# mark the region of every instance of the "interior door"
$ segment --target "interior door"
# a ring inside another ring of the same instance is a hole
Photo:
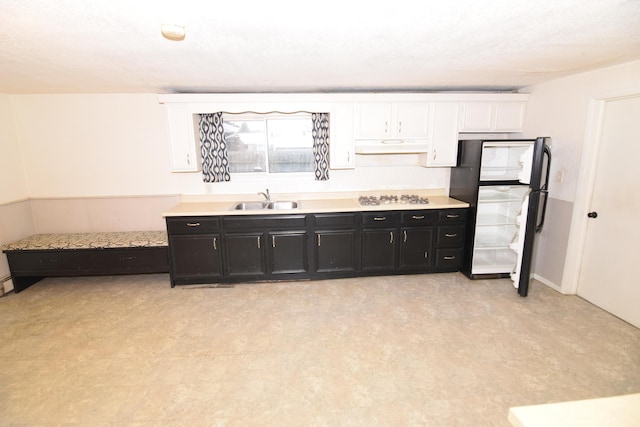
[[[591,203],[591,208],[585,241],[578,288],[578,295],[636,326],[640,328],[640,283],[637,278],[638,246],[640,239],[640,226],[638,222],[638,209],[640,205],[640,175],[637,171],[637,164],[640,157],[640,128],[637,123],[640,116],[640,96],[607,102],[600,139],[600,147]]]

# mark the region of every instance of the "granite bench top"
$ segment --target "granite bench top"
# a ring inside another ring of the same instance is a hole
[[[2,251],[41,250],[86,249],[124,248],[135,247],[159,247],[168,246],[167,234],[164,230],[161,231],[106,232],[76,233],[37,234],[15,242],[8,244],[2,246]]]

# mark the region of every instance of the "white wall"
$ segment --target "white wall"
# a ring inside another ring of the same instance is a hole
[[[163,106],[159,104],[155,95],[147,94],[110,94],[106,95],[24,95],[12,96],[15,117],[25,161],[25,172],[29,197],[33,198],[48,197],[70,197],[174,194],[179,190],[170,171],[169,145]]]
[[[164,108],[155,94],[104,94],[100,95],[17,95],[12,97],[21,146],[25,156],[25,170],[29,196],[33,198],[190,194],[254,194],[268,186],[272,192],[324,192],[362,190],[444,188],[448,186],[449,168],[429,169],[417,166],[391,167],[364,167],[353,170],[331,170],[331,180],[324,182],[315,181],[313,177],[248,178],[233,177],[231,182],[208,184],[203,183],[201,173],[171,173],[170,149]]]
[[[562,282],[573,210],[577,192],[586,191],[585,182],[578,182],[584,145],[591,139],[586,133],[591,100],[636,92],[640,94],[640,60],[629,63],[567,77],[531,87],[522,91],[530,93],[525,129],[525,136],[551,136],[553,159],[551,171],[550,194],[550,211],[547,220],[547,225],[536,243],[536,264],[533,269],[537,276],[565,292],[570,292],[570,285]],[[559,173],[565,177],[562,183],[555,179]]]
[[[22,157],[20,150],[19,140],[11,104],[11,98],[5,95],[0,95],[0,246],[30,235],[34,233],[34,225],[31,207],[29,202]],[[10,274],[6,258],[3,253],[0,257],[0,280]]]
[[[28,194],[26,183],[22,156],[20,151],[17,131],[12,110],[10,97],[6,95],[0,95],[0,204],[11,202],[27,198]]]

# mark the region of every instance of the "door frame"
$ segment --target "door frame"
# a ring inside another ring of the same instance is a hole
[[[602,146],[602,132],[606,109],[609,102],[617,101],[631,98],[640,97],[640,90],[634,90],[594,97],[590,99],[580,166],[578,177],[578,183],[585,183],[576,188],[576,192],[572,214],[569,236],[561,287],[561,292],[565,294],[577,294],[584,252],[588,222],[587,212],[589,212],[594,189],[599,156]]]

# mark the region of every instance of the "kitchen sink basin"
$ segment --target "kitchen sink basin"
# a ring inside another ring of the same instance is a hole
[[[279,210],[296,209],[298,206],[298,202],[294,201],[276,201],[268,202],[240,202],[235,205],[231,210],[261,210],[268,209]]]
[[[260,210],[265,209],[267,208],[269,203],[265,202],[241,202],[236,204],[233,208],[233,210]]]
[[[268,206],[268,209],[274,209],[278,210],[287,209],[296,209],[298,206],[298,202],[294,201],[273,201],[275,202],[270,202]]]

